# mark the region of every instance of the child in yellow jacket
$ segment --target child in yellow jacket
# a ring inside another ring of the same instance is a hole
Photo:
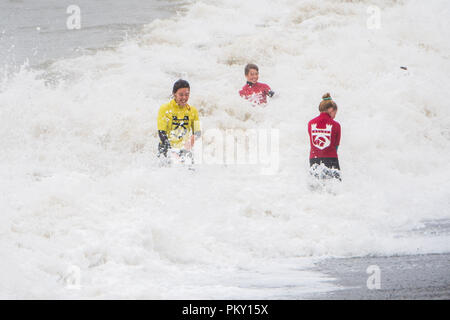
[[[196,108],[187,104],[190,92],[190,87],[188,82],[180,79],[174,84],[172,93],[174,97],[171,101],[161,106],[158,113],[157,124],[158,132],[160,140],[158,151],[158,157],[162,156],[167,157],[168,149],[175,149],[178,153],[187,152],[191,150],[194,144],[195,138],[199,138],[201,134],[199,118],[198,112]]]

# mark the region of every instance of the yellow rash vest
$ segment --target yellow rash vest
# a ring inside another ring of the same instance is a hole
[[[158,130],[166,132],[171,146],[173,148],[183,148],[186,141],[195,133],[200,132],[200,125],[198,112],[196,108],[188,105],[179,106],[173,98],[170,102],[162,105],[159,110],[157,120],[157,126]]]

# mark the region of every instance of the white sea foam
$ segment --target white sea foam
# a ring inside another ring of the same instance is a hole
[[[445,103],[449,86],[449,1],[355,1],[213,1],[192,2],[187,11],[172,19],[157,20],[145,27],[139,38],[127,41],[115,49],[73,59],[61,59],[44,70],[25,69],[4,81],[0,88],[0,208],[0,298],[42,298],[69,297],[96,298],[256,298],[299,297],[309,292],[326,290],[331,287],[320,275],[305,271],[315,259],[330,256],[346,256],[450,252],[449,234],[430,236],[408,232],[424,225],[424,220],[449,219],[450,161],[450,109]],[[280,168],[276,175],[261,175],[258,166],[200,165],[195,172],[178,168],[159,168],[156,159],[156,116],[159,106],[168,100],[173,82],[181,76],[191,82],[191,103],[199,109],[203,130],[272,128],[280,130]],[[329,90],[340,108],[336,120],[342,124],[342,138],[339,153],[344,181],[330,192],[311,192],[308,187],[308,161],[309,143],[305,124],[316,115],[321,95]],[[269,84],[277,94],[265,108],[253,108],[236,94],[244,83],[243,68],[248,61],[260,66],[260,81]],[[371,30],[366,27],[368,5],[375,5],[381,8],[381,29]],[[80,270],[80,287],[67,288],[68,281],[73,284],[73,270]]]

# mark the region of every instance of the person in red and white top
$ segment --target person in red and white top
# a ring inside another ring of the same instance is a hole
[[[308,122],[308,129],[310,140],[310,165],[312,169],[322,164],[326,167],[333,170],[327,171],[334,177],[340,179],[340,169],[337,151],[340,143],[341,135],[341,127],[339,123],[334,120],[337,112],[337,104],[332,99],[329,93],[322,96],[322,100],[319,106],[320,115]]]
[[[254,64],[247,64],[244,71],[246,76],[247,82],[244,86],[239,92],[240,96],[250,101],[253,105],[260,104],[267,104],[267,96],[271,97],[275,94],[268,85],[263,83],[258,82],[259,75],[259,71],[258,67]]]

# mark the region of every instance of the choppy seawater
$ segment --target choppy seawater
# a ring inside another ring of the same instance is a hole
[[[445,226],[450,216],[450,162],[450,110],[443,101],[441,94],[449,91],[449,1],[320,1],[218,0],[194,1],[185,6],[180,2],[80,1],[82,29],[66,30],[65,25],[67,2],[58,1],[3,1],[0,6],[3,62],[6,71],[0,84],[0,297],[17,298],[295,298],[333,288],[322,274],[310,271],[314,261],[329,257],[350,257],[442,253],[450,252],[449,235]],[[204,154],[210,156],[217,151],[208,130],[279,129],[279,168],[275,175],[262,175],[259,167],[234,164],[197,166],[197,171],[159,168],[155,156],[157,142],[155,115],[160,105],[168,101],[173,81],[184,76],[191,84],[191,104],[199,109],[205,140]],[[308,138],[305,124],[316,115],[322,93],[329,91],[339,106],[337,118],[343,128],[339,154],[344,181],[331,192],[312,192],[308,187]],[[237,91],[244,84],[243,67],[248,61],[260,65],[260,81],[269,83],[277,95],[266,108],[254,108],[238,97]],[[367,29],[368,7],[375,5],[381,10],[381,29]],[[79,288],[68,288],[74,278],[72,270],[79,270]],[[18,69],[28,57],[30,66]]]
[[[91,54],[100,49],[113,48],[125,39],[135,36],[143,25],[155,19],[163,19],[173,15],[185,5],[187,1],[163,0],[140,1],[136,0],[98,0],[94,1],[86,0],[46,0],[42,1],[24,0],[3,0],[0,4],[0,67],[16,68],[27,61],[31,65],[35,65],[64,57],[72,57],[82,54]],[[80,29],[68,29],[67,22],[73,15],[73,11],[66,12],[74,4],[80,9]]]

